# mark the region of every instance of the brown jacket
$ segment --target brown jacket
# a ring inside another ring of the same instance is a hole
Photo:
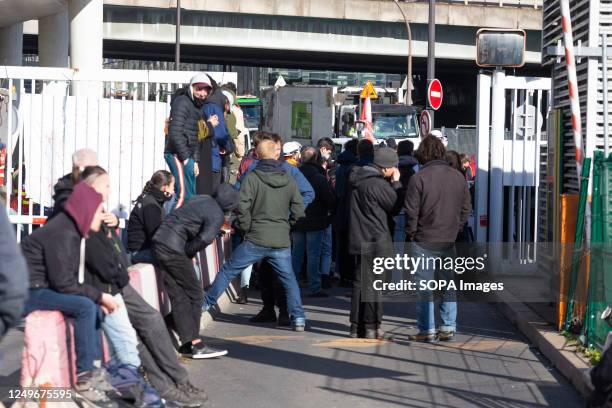
[[[417,173],[411,177],[407,189],[404,204],[404,208],[406,215],[406,235],[418,242],[424,242],[451,243],[455,242],[458,233],[466,222],[471,211],[471,200],[466,180],[460,172],[449,166],[446,161],[436,160],[424,164]]]

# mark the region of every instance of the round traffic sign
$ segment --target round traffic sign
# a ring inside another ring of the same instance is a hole
[[[438,79],[434,79],[429,82],[427,93],[427,100],[430,107],[434,110],[438,110],[442,104],[443,94],[442,85]]]
[[[428,136],[431,131],[431,117],[430,113],[426,110],[421,111],[420,120],[420,130],[421,138],[426,138],[424,137]]]

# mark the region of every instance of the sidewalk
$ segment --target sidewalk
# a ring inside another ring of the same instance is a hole
[[[201,362],[189,361],[188,368],[199,385],[206,387],[215,406],[284,407],[393,407],[529,407],[584,407],[584,401],[577,391],[551,367],[549,362],[504,318],[495,305],[471,303],[459,304],[459,334],[455,342],[432,345],[408,342],[407,334],[414,333],[414,304],[393,303],[385,305],[384,329],[394,335],[394,341],[384,342],[348,338],[348,311],[350,299],[342,296],[345,290],[336,289],[331,299],[304,299],[308,322],[307,331],[302,335],[274,325],[252,325],[247,320],[260,309],[259,299],[248,305],[231,304],[215,317],[215,321],[207,325],[203,333],[210,343],[228,348],[229,355],[221,359]]]

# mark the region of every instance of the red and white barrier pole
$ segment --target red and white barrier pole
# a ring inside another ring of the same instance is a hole
[[[583,156],[581,118],[578,89],[574,49],[569,0],[560,0],[561,6],[561,13],[563,34],[568,78],[568,83],[571,112],[572,126],[574,137],[577,172],[577,177],[580,178],[581,173]]]

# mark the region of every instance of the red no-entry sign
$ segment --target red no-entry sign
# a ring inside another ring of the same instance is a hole
[[[434,79],[428,84],[427,95],[427,99],[430,107],[434,110],[438,110],[442,104],[443,94],[442,85],[438,79]]]

